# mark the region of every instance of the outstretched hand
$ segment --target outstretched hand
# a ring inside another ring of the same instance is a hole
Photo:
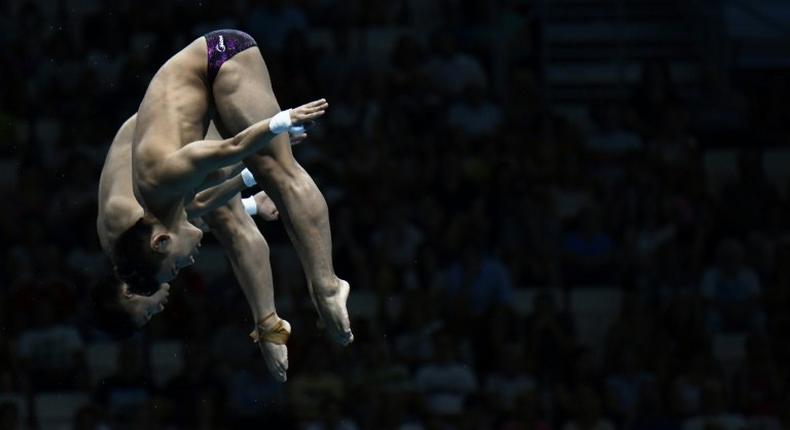
[[[150,317],[157,314],[164,310],[164,305],[168,303],[170,285],[167,283],[163,283],[156,292],[149,297],[151,300],[149,310]]]
[[[312,121],[324,115],[329,105],[325,99],[318,99],[320,100],[313,101],[290,110],[291,125],[297,125]]]

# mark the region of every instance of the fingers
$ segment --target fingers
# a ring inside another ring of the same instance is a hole
[[[292,118],[292,123],[296,124],[300,124],[306,121],[314,120],[324,115],[326,110],[319,110],[317,111],[313,111],[305,113],[306,112],[301,112],[297,111],[293,119]]]
[[[326,99],[322,98],[317,100],[316,100],[300,106],[300,108],[311,108],[326,109],[328,106]]]
[[[292,124],[299,124],[313,120],[323,115],[328,107],[329,106],[325,99],[321,99],[306,104],[292,110]]]
[[[162,305],[167,303],[169,295],[170,284],[165,283],[161,284],[159,290],[154,294],[158,295],[158,300]]]

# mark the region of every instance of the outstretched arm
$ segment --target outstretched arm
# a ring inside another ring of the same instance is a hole
[[[206,172],[212,171],[241,162],[244,158],[257,152],[264,148],[267,143],[278,134],[287,131],[291,126],[303,124],[315,120],[324,114],[329,104],[322,99],[301,106],[297,108],[281,112],[271,118],[260,121],[250,126],[231,138],[219,140],[203,140],[190,143],[168,156],[162,165],[159,185],[174,189],[193,189],[202,182]]]

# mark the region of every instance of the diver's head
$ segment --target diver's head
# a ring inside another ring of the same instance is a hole
[[[120,236],[115,245],[113,254],[117,276],[129,284],[129,290],[133,293],[148,295],[155,291],[160,283],[167,282],[175,278],[179,270],[194,263],[203,232],[186,220],[181,221],[172,226],[166,226],[154,217],[146,214]]]

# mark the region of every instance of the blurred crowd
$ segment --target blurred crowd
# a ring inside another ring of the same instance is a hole
[[[788,197],[764,174],[762,148],[749,139],[755,129],[763,136],[788,136],[786,124],[764,108],[777,96],[760,86],[741,88],[726,72],[693,98],[679,92],[665,63],[647,61],[629,99],[592,103],[583,122],[555,112],[544,90],[539,47],[540,23],[528,0],[360,1],[301,0],[170,2],[65,0],[0,2],[0,185],[4,201],[0,217],[0,430],[37,426],[34,398],[46,392],[86,393],[91,402],[77,410],[67,428],[233,429],[250,428],[443,430],[448,429],[790,429],[790,211]],[[115,370],[107,377],[92,376],[85,351],[107,338],[85,323],[88,286],[110,270],[95,233],[97,180],[108,145],[121,123],[134,112],[152,75],[167,58],[199,35],[217,28],[237,28],[253,34],[262,50],[281,107],[325,96],[332,104],[327,117],[295,152],[325,194],[330,207],[336,270],[360,296],[372,297],[362,315],[352,315],[356,342],[344,350],[329,344],[318,329],[302,275],[281,225],[259,223],[271,247],[279,314],[292,323],[289,382],[277,385],[267,374],[263,359],[246,335],[253,326],[244,297],[229,271],[208,277],[200,261],[174,281],[169,306],[140,335],[120,345]],[[602,286],[619,291],[621,300],[599,339],[585,339],[569,291]],[[711,184],[701,162],[707,148],[733,141],[739,142],[737,174],[721,184]],[[179,340],[183,365],[170,379],[158,381],[148,358],[152,344]],[[745,338],[743,357],[729,369],[714,352],[715,338],[735,334]],[[24,398],[25,408],[1,396]],[[516,303],[529,290],[532,304]]]

